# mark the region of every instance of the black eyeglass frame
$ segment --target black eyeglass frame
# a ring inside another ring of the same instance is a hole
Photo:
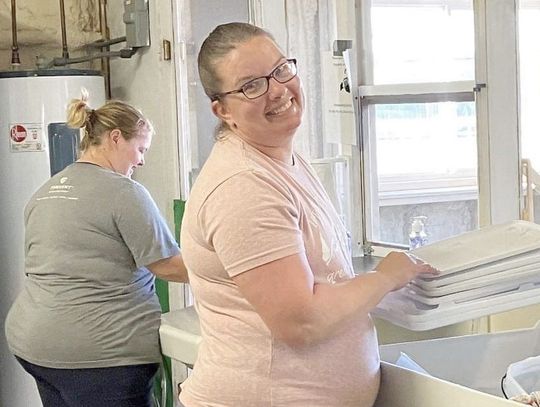
[[[289,59],[286,59],[286,61],[279,65],[268,75],[255,78],[250,80],[244,84],[243,84],[241,88],[225,92],[215,94],[211,98],[212,102],[218,100],[227,95],[241,93],[248,99],[253,100],[258,98],[262,96],[267,93],[270,87],[269,81],[273,78],[278,82],[282,84],[286,83],[296,77],[298,73],[297,68],[297,61],[294,57]],[[267,87],[265,92],[255,97],[251,97],[247,96],[243,89],[249,84],[254,81],[260,80],[261,79],[266,79]],[[290,64],[292,62],[295,68],[295,73],[292,77],[285,81],[281,81],[274,76],[275,72],[286,64]]]

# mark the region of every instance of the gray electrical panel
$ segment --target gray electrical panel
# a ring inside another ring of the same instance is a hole
[[[51,176],[52,176],[59,172],[72,163],[77,160],[79,149],[79,129],[70,128],[66,123],[50,123],[47,128],[49,141],[50,164]]]
[[[124,0],[124,8],[123,21],[126,26],[126,46],[129,48],[136,48],[150,45],[149,18],[149,7],[148,0]]]

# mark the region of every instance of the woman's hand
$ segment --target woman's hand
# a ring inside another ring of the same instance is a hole
[[[388,292],[401,288],[418,275],[424,273],[436,273],[435,269],[409,253],[399,252],[391,252],[381,261],[373,272],[365,273],[337,284],[315,284],[314,274],[304,253],[296,254],[279,259],[233,277],[240,291],[261,317],[274,336],[292,346],[299,346],[317,342],[334,335],[346,322],[367,314],[377,305]]]
[[[391,291],[397,290],[403,287],[413,279],[421,274],[431,274],[435,275],[439,272],[434,267],[408,252],[391,252],[376,266],[375,271],[386,278],[392,288]]]

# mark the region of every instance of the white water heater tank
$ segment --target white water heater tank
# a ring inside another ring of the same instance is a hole
[[[65,126],[67,105],[71,99],[80,98],[82,87],[89,91],[89,106],[97,108],[105,102],[104,79],[97,71],[65,69],[58,70],[0,72],[0,182],[0,318],[2,325],[0,336],[0,406],[24,407],[41,405],[34,381],[20,366],[8,349],[4,333],[4,323],[8,311],[22,287],[24,276],[24,237],[23,214],[24,208],[31,195],[53,174],[57,172],[74,160],[78,146],[78,132]]]

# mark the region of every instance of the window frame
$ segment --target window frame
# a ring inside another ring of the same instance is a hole
[[[479,227],[519,218],[523,200],[520,185],[519,118],[518,101],[517,16],[518,8],[517,0],[473,0],[475,32],[475,80],[447,83],[380,85],[365,86],[361,84],[373,83],[371,67],[368,63],[372,54],[371,43],[370,1],[355,0],[356,24],[356,44],[361,44],[364,55],[355,50],[357,69],[352,81],[357,130],[359,137],[359,192],[355,195],[361,207],[361,218],[355,222],[361,225],[361,231],[356,236],[360,246],[359,250],[365,254],[383,254],[391,247],[404,248],[400,245],[390,245],[380,242],[376,236],[371,236],[371,231],[377,230],[377,216],[373,213],[375,206],[374,198],[378,196],[376,166],[373,161],[375,144],[367,135],[374,134],[370,128],[368,108],[376,103],[416,102],[440,101],[464,98],[468,100],[474,99],[476,104],[478,160],[478,213]],[[457,196],[467,191],[455,191]],[[507,98],[501,98],[501,94],[511,95]],[[393,203],[403,202],[397,199]]]
[[[451,102],[473,102],[475,98],[475,81],[466,81],[380,85],[362,85],[358,87],[360,110],[362,114],[367,111],[369,116],[371,106],[382,104]],[[476,176],[472,177],[456,176],[446,177],[444,182],[433,173],[434,177],[412,178],[405,175],[401,177],[394,177],[392,182],[393,188],[383,191],[378,191],[378,198],[382,206],[402,204],[410,204],[460,200],[464,199],[473,199],[476,194]],[[369,173],[373,179],[367,185],[376,185],[376,180],[373,176],[377,167],[373,153],[367,160],[371,163]],[[370,126],[368,117],[363,116],[361,135],[369,135],[374,134]],[[369,146],[374,145],[374,140],[370,140]]]

